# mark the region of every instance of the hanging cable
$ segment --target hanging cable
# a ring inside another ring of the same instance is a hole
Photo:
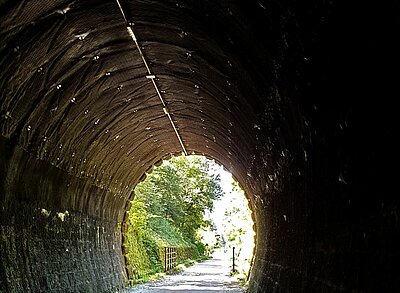
[[[136,36],[133,31],[127,20],[126,16],[122,7],[119,1],[120,0],[116,0],[117,3],[126,24],[128,33],[134,42],[147,71],[147,75],[146,78],[151,80],[154,87],[163,107],[163,110],[167,117],[168,117],[180,144],[182,148],[184,155],[187,156],[188,154],[184,145],[182,139],[176,126],[173,120],[165,102],[163,98],[156,82],[155,81],[156,76],[152,73],[144,55],[138,43]]]

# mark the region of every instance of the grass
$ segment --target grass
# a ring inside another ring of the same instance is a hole
[[[147,283],[153,281],[162,279],[165,277],[166,273],[151,273],[147,274],[144,274],[141,276],[137,278],[133,279],[130,280],[130,285],[132,286],[134,285]]]

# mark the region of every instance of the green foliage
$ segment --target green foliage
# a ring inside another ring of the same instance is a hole
[[[220,198],[222,194],[222,190],[219,184],[219,176],[208,174],[209,164],[206,159],[196,156],[174,158],[154,170],[145,181],[138,184],[135,190],[136,195],[129,213],[129,227],[127,236],[128,250],[128,260],[134,271],[136,279],[143,279],[146,275],[162,271],[162,247],[176,247],[181,248],[180,255],[187,257],[198,257],[204,253],[204,246],[196,237],[198,229],[210,225],[208,221],[204,220],[204,214],[206,210],[212,211],[213,205],[213,200]]]
[[[135,190],[136,196],[136,200],[144,203],[148,214],[162,217],[168,221],[180,231],[185,237],[193,242],[196,242],[196,231],[201,227],[209,225],[204,219],[204,211],[213,209],[213,200],[220,198],[222,195],[222,190],[219,184],[220,178],[216,175],[212,175],[208,174],[209,164],[206,159],[197,156],[177,157],[172,159],[167,163],[157,168],[149,175],[147,180],[137,185]]]
[[[249,208],[243,192],[239,187],[237,182],[233,182],[229,201],[226,205],[224,211],[224,216],[223,220],[224,224],[224,229],[223,233],[227,238],[227,248],[231,249],[232,247],[236,247],[235,253],[237,272],[243,279],[247,279],[253,254],[254,242],[254,233],[252,225],[251,212]]]

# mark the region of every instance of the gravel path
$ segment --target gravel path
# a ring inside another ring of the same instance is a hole
[[[230,268],[231,270],[229,261],[225,260],[222,255],[215,255],[214,259],[205,261],[194,265],[175,275],[168,275],[163,279],[144,284],[138,285],[125,292],[128,293],[133,293],[137,292],[144,293],[154,293],[169,292],[178,293],[182,292],[209,293],[221,292],[238,293],[244,293],[245,291],[241,289],[235,278],[229,276]]]

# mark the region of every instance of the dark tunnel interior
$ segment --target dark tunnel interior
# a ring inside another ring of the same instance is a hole
[[[257,237],[254,263],[250,278],[249,292],[399,292],[399,202],[398,181],[400,120],[396,101],[399,97],[399,2],[389,0],[384,2],[252,0],[191,1],[187,0],[34,0],[0,0],[0,292],[114,292],[126,286],[124,249],[124,218],[136,184],[144,179],[146,173],[165,159],[184,153],[204,155],[221,163],[235,176],[246,193],[253,213]]]

